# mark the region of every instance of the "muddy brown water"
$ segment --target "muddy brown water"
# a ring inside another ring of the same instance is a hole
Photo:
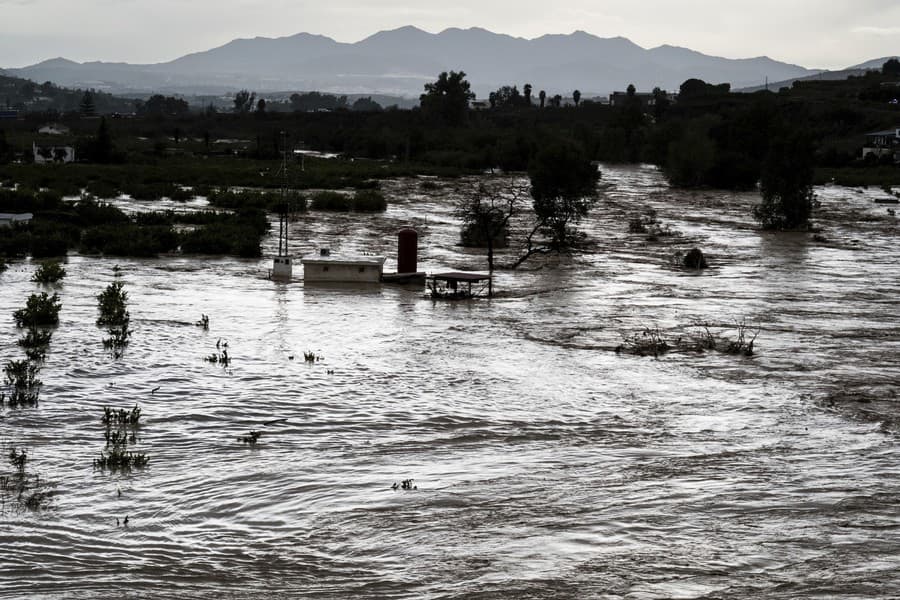
[[[896,218],[874,201],[883,191],[819,187],[818,235],[759,233],[749,214],[756,194],[671,191],[653,167],[605,167],[603,197],[583,227],[590,243],[583,254],[497,274],[497,299],[435,303],[413,288],[277,285],[263,278],[271,260],[169,257],[151,261],[70,256],[60,324],[40,376],[44,383],[38,407],[0,411],[0,443],[29,449],[28,467],[53,494],[45,510],[21,511],[6,497],[0,517],[0,597],[259,598],[269,596],[325,598],[900,598],[900,458],[896,393],[900,371],[900,257]],[[420,230],[420,269],[483,269],[482,253],[460,248],[452,201],[469,182],[438,182],[435,191],[410,180],[385,184],[392,205],[383,216],[307,215],[292,224],[292,247],[298,254],[326,244],[336,251],[395,252],[394,231],[411,223]],[[657,359],[615,353],[623,338],[650,326],[682,346],[706,324],[715,336],[733,339],[740,321],[759,331],[753,357],[676,349]],[[92,468],[103,445],[102,406],[131,407],[137,402],[143,410],[137,447],[151,458],[145,470],[116,475]],[[113,279],[118,264],[129,298],[134,334],[124,357],[114,361],[102,347],[94,297]],[[39,286],[29,281],[34,265],[19,262],[0,278],[0,359],[21,357],[11,313]],[[676,234],[653,241],[628,231],[628,217],[652,209]],[[712,267],[699,275],[672,267],[672,255],[695,246],[705,251]],[[204,362],[226,340],[232,362],[227,368]],[[237,441],[252,430],[263,432],[255,448]],[[307,349],[324,357],[313,365],[302,360]],[[209,332],[195,326],[202,313],[210,316]],[[417,490],[391,489],[408,478]],[[122,201],[131,210],[149,206]]]

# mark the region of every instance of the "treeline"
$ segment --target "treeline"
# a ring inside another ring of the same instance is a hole
[[[75,203],[67,202],[56,192],[34,192],[23,189],[0,189],[0,212],[33,213],[31,223],[0,231],[0,256],[13,257],[30,255],[36,258],[64,256],[72,249],[82,253],[118,256],[150,256],[177,251],[190,254],[230,254],[248,258],[261,256],[260,239],[270,230],[265,211],[257,208],[242,208],[233,212],[202,211],[185,213],[172,211],[145,213],[130,216],[111,204],[99,202],[87,195]]]
[[[593,160],[612,162],[649,162],[660,166],[675,186],[751,187],[758,181],[761,167],[775,140],[799,132],[810,139],[815,167],[832,169],[874,166],[860,158],[864,132],[895,127],[900,119],[900,106],[893,102],[900,93],[900,76],[888,69],[843,81],[800,81],[790,89],[733,94],[727,84],[712,84],[691,78],[683,83],[676,98],[662,89],[641,95],[632,87],[612,105],[582,100],[574,89],[571,104],[554,101],[527,84],[502,86],[492,94],[492,105],[476,111],[470,106],[473,98],[463,72],[444,73],[425,87],[420,108],[412,110],[350,110],[346,97],[315,93],[295,94],[291,99],[292,113],[261,109],[250,91],[239,99],[246,111],[186,113],[177,101],[161,97],[147,103],[160,108],[145,118],[108,120],[106,138],[97,122],[72,117],[73,134],[81,140],[77,157],[92,162],[116,162],[127,165],[167,165],[171,177],[189,157],[227,156],[262,161],[277,161],[285,148],[305,148],[391,163],[392,168],[380,175],[374,166],[366,177],[397,175],[405,164],[410,172],[432,169],[448,172],[473,172],[495,168],[525,171],[538,149],[556,140],[574,141]],[[0,162],[27,154],[31,140],[19,122],[0,126]],[[232,177],[216,163],[196,164],[195,172],[177,182],[188,185],[202,183],[229,185]],[[219,182],[208,180],[207,175],[224,178]],[[28,116],[30,127],[40,121]]]
[[[85,90],[65,88],[50,82],[38,83],[22,78],[0,75],[0,108],[24,112],[49,112],[58,114],[71,113],[81,113],[86,95],[90,102],[89,107],[93,112],[90,114],[107,114],[119,112],[132,112],[135,101],[92,89]]]

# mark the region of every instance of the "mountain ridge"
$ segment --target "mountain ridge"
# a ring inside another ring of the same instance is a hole
[[[355,43],[340,42],[323,35],[305,32],[279,37],[237,38],[219,46],[184,55],[166,62],[143,64],[97,61],[78,63],[61,57],[6,71],[13,75],[75,87],[92,87],[114,92],[225,93],[244,88],[262,93],[279,89],[315,90],[334,93],[386,93],[416,97],[425,85],[444,70],[463,70],[479,98],[503,85],[532,84],[535,93],[544,88],[550,95],[580,89],[583,96],[605,94],[633,83],[640,91],[658,87],[675,91],[686,78],[695,77],[714,83],[730,82],[733,88],[749,87],[764,82],[801,78],[822,72],[765,57],[734,59],[707,55],[689,48],[666,44],[647,49],[622,36],[602,38],[579,29],[569,34],[550,33],[531,39],[496,33],[482,28],[448,28],[433,34],[411,25],[377,32]]]

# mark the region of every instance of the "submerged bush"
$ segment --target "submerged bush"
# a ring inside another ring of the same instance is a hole
[[[376,190],[357,190],[353,196],[352,205],[353,210],[357,212],[382,212],[386,210],[387,206],[387,201],[383,194]]]
[[[350,212],[352,204],[350,196],[342,193],[331,191],[319,191],[312,195],[311,208],[315,210],[333,211],[340,212]]]
[[[116,471],[128,471],[135,468],[143,468],[149,460],[146,454],[128,450],[129,444],[134,445],[137,441],[136,431],[139,425],[141,410],[137,404],[131,410],[121,409],[116,410],[105,406],[102,422],[105,426],[105,435],[106,445],[104,450],[100,452],[99,458],[94,460],[94,467]]]
[[[86,229],[82,237],[81,244],[81,252],[101,254],[112,256],[132,256],[149,257],[176,250],[178,246],[178,236],[170,225],[152,225],[144,226],[128,223],[121,225],[105,225]]]
[[[28,359],[34,362],[39,362],[43,361],[52,338],[52,332],[48,330],[33,328],[29,328],[24,336],[17,341],[18,345],[25,349],[26,355]]]
[[[289,212],[303,212],[307,210],[307,201],[304,195],[291,190],[283,197],[280,191],[242,190],[225,190],[209,190],[206,195],[208,200],[212,206],[237,210],[244,209],[260,209],[270,212],[280,212],[286,202]]]
[[[107,326],[120,327],[129,323],[130,316],[127,310],[127,292],[123,291],[124,284],[121,282],[113,282],[102,292],[97,296],[100,315],[97,320],[97,326]]]
[[[8,361],[4,367],[6,391],[0,392],[0,406],[5,400],[11,407],[28,406],[34,406],[38,402],[41,383],[37,376],[39,370],[38,366],[26,360]]]
[[[332,191],[321,191],[314,194],[312,199],[311,208],[317,210],[341,212],[378,212],[386,210],[387,204],[385,197],[379,191],[370,189],[357,190],[352,196],[343,193]]]
[[[229,254],[247,258],[261,257],[261,238],[268,230],[270,226],[265,212],[259,209],[250,209],[232,213],[203,213],[201,218],[206,224],[191,231],[180,233],[180,247],[182,252],[188,254]]]
[[[45,284],[58,282],[66,276],[66,270],[59,261],[48,260],[42,262],[31,278],[33,282],[41,283]]]
[[[59,312],[61,308],[61,304],[57,293],[50,296],[46,293],[39,294],[32,294],[28,299],[25,307],[14,312],[13,315],[17,327],[22,328],[27,327],[56,326],[59,322]]]

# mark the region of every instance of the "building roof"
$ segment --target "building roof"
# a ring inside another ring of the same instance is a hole
[[[488,280],[490,276],[482,273],[468,272],[446,272],[444,273],[439,273],[429,276],[429,279],[444,281],[460,281],[475,282]]]
[[[867,133],[866,136],[896,136],[899,129],[900,131],[900,126],[893,129],[875,132]]]
[[[13,222],[24,221],[30,221],[33,217],[33,213],[0,213],[0,221],[9,221]]]
[[[301,258],[301,264],[321,264],[342,265],[365,266],[382,266],[386,259],[384,256],[368,255],[326,255],[316,254],[309,257]]]

